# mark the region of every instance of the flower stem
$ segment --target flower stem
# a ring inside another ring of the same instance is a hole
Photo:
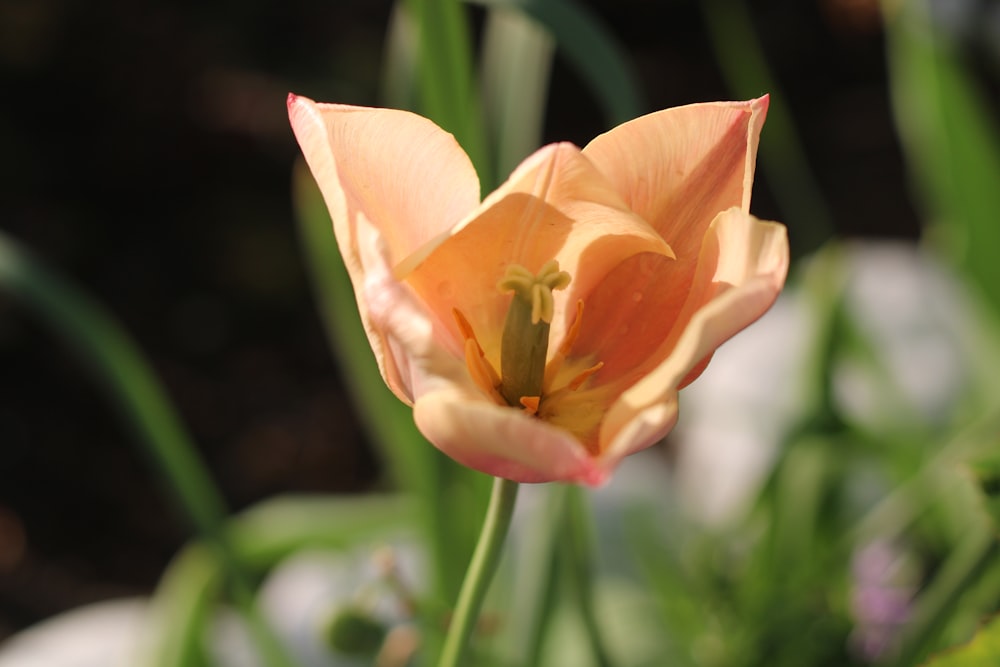
[[[567,489],[568,497],[564,520],[563,561],[571,581],[570,586],[577,595],[577,602],[596,663],[601,667],[609,667],[613,664],[603,638],[597,616],[595,581],[592,558],[593,548],[591,529],[591,520],[583,493],[579,487],[574,486]]]
[[[484,524],[463,583],[445,641],[438,667],[456,667],[461,664],[470,637],[485,595],[498,563],[501,550],[512,516],[518,489],[518,483],[500,478],[495,478]]]

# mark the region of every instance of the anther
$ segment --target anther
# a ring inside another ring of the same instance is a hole
[[[466,318],[457,308],[452,308],[452,314],[454,319],[462,334],[464,340],[471,340],[476,341],[477,347],[479,346],[474,331]],[[480,354],[483,354],[481,347],[479,347]]]
[[[583,383],[597,372],[603,367],[604,362],[599,362],[586,369],[573,378],[566,386],[572,391],[576,391]]]
[[[524,408],[526,413],[529,415],[533,415],[537,414],[539,408],[541,397],[539,396],[522,396],[519,401]]]
[[[465,340],[464,349],[464,355],[467,367],[474,382],[489,396],[495,401],[502,404],[506,403],[498,390],[500,386],[500,378],[496,371],[486,358],[483,349],[479,344],[471,325],[461,312],[453,308],[453,316]]]
[[[578,336],[581,327],[584,304],[583,300],[578,300],[575,318],[564,336],[562,341],[554,354],[547,364],[545,370],[543,384],[544,391],[549,391],[563,363],[568,356]]]
[[[568,273],[560,270],[557,260],[550,260],[543,265],[537,275],[519,264],[508,265],[503,278],[499,282],[497,288],[504,293],[512,292],[531,306],[531,323],[536,325],[541,322],[550,323],[554,314],[554,303],[552,291],[564,288],[569,285],[571,279]]]

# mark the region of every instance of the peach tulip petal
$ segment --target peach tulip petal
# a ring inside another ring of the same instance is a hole
[[[409,375],[398,366],[408,364],[404,348],[391,344],[383,328],[370,322],[370,295],[381,293],[371,287],[373,281],[387,287],[392,276],[385,273],[387,268],[463,218],[479,204],[479,183],[471,162],[452,137],[425,118],[403,111],[316,103],[302,96],[289,95],[288,106],[291,125],[329,210],[339,246],[353,285],[362,321],[384,379],[398,397],[412,403],[413,398]]]
[[[433,390],[420,397],[414,407],[414,417],[421,432],[442,451],[462,464],[489,474],[519,482],[532,483],[555,481],[575,482],[595,486],[604,482],[610,472],[587,453],[570,433],[526,414],[519,410],[490,403],[473,393],[442,383],[441,388]]]
[[[650,222],[673,248],[680,264],[673,271],[691,272],[706,228],[718,212],[736,206],[748,212],[759,136],[767,112],[768,96],[746,102],[725,102],[694,104],[655,112],[623,124],[595,138],[582,150],[614,185],[631,209]],[[685,282],[683,274],[677,281]]]
[[[647,448],[661,440],[672,430],[678,420],[678,404],[676,393],[673,396],[647,406],[632,413],[628,420],[615,435],[613,440],[605,446],[600,456],[597,460],[600,467],[609,475],[620,463],[628,455]]]
[[[654,367],[635,370],[638,378],[610,407],[601,428],[600,439],[604,454],[614,459],[650,445],[654,440],[645,441],[623,436],[630,422],[657,405],[672,405],[682,382],[705,361],[718,346],[760,317],[773,303],[782,287],[787,273],[789,259],[786,229],[779,224],[760,221],[739,209],[735,208],[718,214],[709,229],[699,257],[697,272],[675,332],[661,345],[670,352],[661,356],[664,360]],[[656,429],[649,429],[650,439],[656,435]]]
[[[657,112],[624,124],[594,139],[583,151],[612,182],[632,208],[655,226],[671,244],[677,259],[667,263],[656,257],[633,257],[607,275],[595,293],[586,297],[590,313],[577,346],[605,362],[598,381],[621,376],[650,358],[676,324],[694,278],[699,249],[709,224],[718,212],[734,206],[748,209],[757,143],[768,102],[766,97],[748,102],[696,104]]]
[[[577,148],[569,144],[553,144],[537,151],[469,218],[458,224],[450,235],[421,249],[418,261],[406,259],[395,273],[409,283],[437,316],[441,325],[452,330],[451,348],[456,354],[462,339],[452,317],[452,310],[457,307],[472,325],[492,361],[496,362],[500,335],[510,298],[499,295],[496,285],[509,265],[516,262],[534,272],[552,258],[573,277],[568,291],[558,294],[551,338],[558,341],[566,325],[565,304],[570,303],[574,312],[576,295],[592,290],[610,269],[632,255],[643,252],[670,260],[673,252],[648,223],[628,210],[617,194]]]
[[[288,101],[291,125],[305,157],[330,209],[341,249],[356,250],[354,227],[359,216],[367,218],[385,240],[393,262],[397,262],[437,235],[449,229],[478,206],[480,197],[478,177],[468,157],[453,137],[425,118],[405,111],[316,103],[305,97],[290,95]]]
[[[642,254],[630,257],[611,270],[590,293],[584,296],[587,311],[574,350],[579,354],[600,360],[605,364],[594,380],[603,382],[625,375],[655,354],[676,323],[679,313],[687,299],[693,272],[678,269],[676,260],[668,260],[652,254]]]

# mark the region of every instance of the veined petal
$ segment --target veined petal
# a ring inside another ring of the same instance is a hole
[[[736,206],[748,212],[759,135],[767,110],[768,96],[746,102],[724,102],[696,104],[659,111],[623,124],[597,137],[583,149],[584,153],[614,185],[631,209],[651,223],[671,245],[679,261],[690,269],[708,225],[718,212]]]
[[[610,472],[593,459],[570,433],[526,414],[519,410],[490,403],[482,395],[464,390],[457,385],[441,382],[418,399],[414,407],[414,417],[421,432],[442,451],[462,464],[491,475],[525,483],[534,483],[556,481],[574,482],[597,486],[605,481]]]
[[[649,440],[626,438],[630,423],[658,405],[670,405],[676,402],[676,392],[721,344],[757,319],[772,305],[783,285],[788,270],[789,254],[786,231],[781,224],[759,221],[737,207],[717,215],[704,239],[694,280],[675,328],[652,360],[663,359],[653,367],[636,369],[633,377],[639,377],[611,406],[601,428],[600,439],[603,455],[618,458],[648,446],[664,434],[654,428],[648,429]]]
[[[499,295],[497,285],[509,265],[516,262],[533,272],[553,258],[573,278],[568,290],[558,293],[550,337],[558,341],[566,326],[565,303],[575,304],[576,295],[588,293],[612,267],[638,252],[673,257],[670,248],[647,222],[630,212],[612,187],[574,145],[563,143],[544,147],[523,162],[504,185],[486,199],[478,210],[451,230],[450,235],[434,240],[396,268],[397,275],[411,285],[442,323],[452,331],[452,348],[457,354],[462,338],[451,317],[453,307],[459,309],[473,326],[487,355],[495,363],[499,348],[499,338],[510,297]]]
[[[305,97],[289,95],[288,106],[292,128],[331,213],[338,242],[351,270],[351,261],[345,256],[357,251],[356,220],[364,216],[384,239],[391,259],[396,263],[435,236],[451,228],[479,205],[479,181],[470,160],[452,136],[425,118],[405,111],[334,104],[318,104]]]

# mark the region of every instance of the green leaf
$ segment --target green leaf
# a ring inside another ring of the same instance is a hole
[[[483,187],[489,187],[494,181],[478,95],[473,79],[473,61],[468,22],[465,9],[458,0],[408,0],[407,6],[418,27],[418,58],[419,98],[422,113],[452,134],[468,154],[478,173]]]
[[[570,486],[567,490],[567,505],[561,528],[562,538],[559,542],[558,566],[566,573],[567,583],[586,630],[585,635],[595,661],[601,667],[610,667],[618,662],[610,657],[607,632],[603,627],[600,611],[597,607],[596,585],[598,578],[594,558],[593,516],[582,490],[577,486]]]
[[[414,504],[408,498],[400,496],[283,496],[264,501],[233,517],[226,526],[226,533],[240,559],[256,576],[264,574],[285,558],[297,551],[310,548],[342,548],[411,526],[415,512]],[[153,598],[153,612],[147,634],[147,654],[153,667],[189,667],[207,664],[203,649],[205,631],[213,609],[223,591],[227,567],[217,552],[200,542],[194,542],[181,551],[173,560],[162,577]]]
[[[208,664],[204,651],[206,633],[214,603],[221,591],[220,563],[213,552],[201,543],[185,549],[172,561],[163,575],[152,598],[151,614],[144,632],[143,655],[150,667],[200,667]]]
[[[995,528],[1000,532],[1000,454],[996,453],[1000,445],[1000,441],[993,445],[991,452],[985,456],[975,460],[968,465],[977,487],[982,494],[983,506],[993,523]]]
[[[535,490],[537,505],[520,525],[516,540],[511,541],[507,558],[508,571],[503,573],[505,582],[516,580],[517,586],[493,586],[494,604],[509,611],[507,620],[501,627],[493,646],[502,664],[538,667],[542,650],[556,604],[559,574],[557,552],[563,532],[557,529],[564,516],[569,486],[561,484],[548,484]]]
[[[968,644],[939,654],[926,663],[925,667],[985,667],[996,664],[997,659],[1000,654],[1000,617],[996,617],[980,630]]]
[[[330,496],[294,495],[270,499],[252,507],[234,518],[228,528],[232,543],[244,562],[258,573],[264,572],[281,560],[300,550],[321,547],[344,547],[383,534],[412,528],[417,517],[417,506],[411,497],[396,495]]]
[[[958,47],[937,30],[930,17],[926,1],[886,4],[888,48],[894,110],[897,124],[910,166],[914,173],[916,188],[938,233],[937,237],[956,264],[979,285],[982,296],[1000,313],[1000,264],[995,260],[1000,242],[1000,133],[981,89],[966,67]]]
[[[606,116],[609,126],[614,126],[641,115],[645,108],[637,78],[624,50],[616,39],[595,16],[583,7],[569,0],[467,0],[472,4],[493,8],[516,8],[546,28],[555,39],[559,50],[594,93]]]
[[[100,305],[45,266],[8,238],[0,233],[0,286],[18,297],[71,345],[104,387],[145,448],[179,504],[186,512],[207,546],[223,565],[234,591],[238,592],[236,603],[250,625],[250,633],[266,665],[277,667],[294,666],[267,626],[260,622],[250,602],[250,591],[243,564],[236,556],[223,529],[226,512],[222,498],[162,387],[132,340]],[[179,593],[192,609],[179,631],[185,638],[197,630],[203,585]],[[190,644],[180,641],[177,652],[168,655],[187,662],[192,656]],[[205,571],[198,559],[191,567],[201,575]]]
[[[133,341],[102,306],[32,256],[28,251],[0,233],[0,288],[9,291],[70,345],[104,388],[151,457],[180,506],[206,540],[217,541],[226,512],[222,498],[161,385]]]
[[[950,622],[963,611],[962,602],[969,592],[982,585],[983,576],[996,561],[998,553],[998,542],[992,530],[985,530],[983,526],[970,525],[965,533],[948,553],[943,562],[938,565],[933,577],[924,586],[915,600],[910,619],[903,631],[902,646],[899,656],[899,664],[913,664],[920,658],[926,657],[928,651],[940,646],[941,639]]]
[[[551,63],[554,47],[553,39],[543,27],[522,13],[502,8],[490,9],[485,23],[482,51],[481,75],[484,111],[495,149],[495,173],[500,179],[512,172],[518,164],[541,144]]]
[[[390,16],[386,36],[379,95],[383,104],[388,107],[416,112],[418,108],[417,71],[419,40],[418,28],[405,2],[396,2]]]

